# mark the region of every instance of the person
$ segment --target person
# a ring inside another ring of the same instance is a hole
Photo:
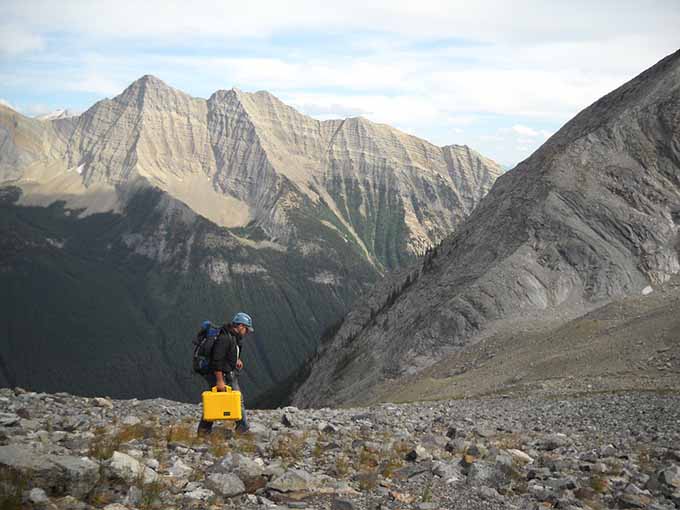
[[[238,380],[238,372],[244,367],[241,355],[243,338],[249,333],[254,332],[252,318],[244,312],[239,312],[233,318],[231,322],[222,326],[211,353],[210,366],[211,371],[205,377],[210,389],[216,387],[218,391],[226,391],[227,385],[236,391],[241,391]],[[236,433],[248,433],[249,427],[246,417],[243,393],[241,403],[242,419],[236,422]],[[198,426],[198,435],[207,435],[211,433],[213,423],[201,419]]]

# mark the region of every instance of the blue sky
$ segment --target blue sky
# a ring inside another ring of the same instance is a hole
[[[514,0],[469,2],[419,0],[374,2],[347,0],[336,4],[306,1],[251,2],[117,1],[3,1],[0,5],[0,100],[27,115],[38,115],[61,107],[83,111],[100,99],[120,93],[129,83],[145,74],[154,74],[172,86],[198,97],[208,98],[215,90],[237,87],[247,91],[267,90],[304,113],[321,119],[362,115],[440,144],[466,144],[509,167],[525,158],[578,111],[680,47],[680,2],[676,0],[572,2]]]

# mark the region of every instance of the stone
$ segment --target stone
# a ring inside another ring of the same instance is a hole
[[[231,473],[213,473],[207,477],[207,487],[216,493],[226,497],[233,497],[245,493],[246,487],[239,477]]]
[[[319,483],[318,479],[307,471],[300,469],[289,469],[283,474],[274,479],[267,484],[267,488],[282,492],[305,491],[309,491],[318,487]]]
[[[506,451],[512,456],[514,461],[520,464],[532,464],[534,461],[534,459],[526,453],[520,450],[516,449],[510,449]]]
[[[675,488],[680,489],[680,468],[674,465],[663,470],[659,473],[658,478],[661,483],[667,486]]]
[[[174,477],[183,478],[188,477],[193,472],[193,468],[184,463],[179,457],[168,470],[169,474]]]
[[[153,483],[159,478],[156,472],[140,463],[140,462],[131,456],[121,452],[115,451],[108,463],[108,468],[114,477],[124,480],[131,484],[141,476],[144,483]]]
[[[331,503],[331,510],[357,510],[357,508],[349,499],[334,498]]]
[[[484,486],[478,488],[478,493],[481,498],[487,500],[495,500],[500,498],[500,494],[493,488]]]
[[[618,498],[619,503],[625,508],[646,508],[651,502],[651,498],[647,496],[631,494],[627,493],[622,493]]]
[[[128,426],[134,426],[139,424],[143,421],[136,416],[132,415],[128,415],[122,420],[122,424]]]
[[[569,438],[564,434],[551,434],[544,438],[538,443],[539,447],[545,450],[551,451],[560,448],[568,446],[571,442]]]
[[[428,462],[423,462],[399,468],[392,473],[392,478],[396,480],[407,480],[423,473],[430,472],[432,469],[432,463]]]
[[[208,489],[199,487],[183,493],[183,498],[188,501],[198,501],[202,502],[207,500],[215,496],[214,492]]]
[[[438,476],[443,479],[447,483],[451,483],[456,482],[461,480],[463,475],[462,474],[459,466],[457,463],[451,462],[438,461],[433,463],[432,471],[434,475]]]
[[[405,456],[405,460],[412,462],[428,461],[432,460],[432,456],[422,445],[417,445],[414,449],[408,452]]]
[[[101,397],[94,397],[92,400],[93,405],[96,407],[110,409],[114,408],[113,407],[113,403],[110,399]]]
[[[27,479],[30,487],[38,487],[44,489],[50,496],[56,496],[68,494],[78,497],[82,497],[90,492],[99,480],[99,465],[89,459],[72,456],[42,455],[16,445],[0,446],[0,467],[5,467]]]
[[[45,492],[42,488],[34,488],[29,491],[28,498],[29,501],[34,504],[39,505],[49,502],[49,498]]]

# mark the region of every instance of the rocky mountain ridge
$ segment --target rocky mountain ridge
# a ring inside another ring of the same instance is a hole
[[[80,116],[55,120],[46,126],[23,119],[11,121],[41,141],[41,147],[24,146],[16,136],[4,136],[0,168],[0,181],[12,182],[25,190],[21,203],[45,205],[59,197],[95,212],[120,209],[123,198],[117,188],[140,180],[169,193],[221,227],[241,227],[255,223],[271,238],[287,240],[293,227],[286,211],[301,199],[283,191],[289,182],[298,194],[329,209],[358,246],[378,264],[394,267],[402,253],[417,254],[444,236],[471,211],[501,171],[498,165],[463,146],[438,147],[384,125],[375,124],[362,118],[320,121],[304,116],[266,92],[246,93],[236,89],[215,92],[208,100],[192,97],[147,74],[129,86],[122,94],[111,100],[102,100]],[[376,254],[376,235],[381,235],[380,210],[386,194],[403,216],[403,233],[396,233],[398,245]],[[5,155],[20,152],[28,164]],[[90,201],[81,196],[93,195]]]
[[[297,405],[323,405],[370,401],[372,388],[400,385],[406,376],[422,371],[447,356],[462,351],[484,337],[511,327],[516,323],[564,322],[613,300],[668,281],[678,270],[678,216],[680,197],[680,52],[676,52],[578,114],[531,156],[501,178],[460,229],[429,254],[419,267],[379,287],[348,315],[334,337],[323,347],[306,383],[302,385],[294,400]]]

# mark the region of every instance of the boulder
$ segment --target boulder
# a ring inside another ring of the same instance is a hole
[[[300,469],[290,469],[267,484],[267,488],[282,492],[310,491],[318,487],[319,483],[318,479],[307,471]]]
[[[144,483],[153,483],[159,478],[156,472],[140,463],[139,461],[129,455],[121,452],[115,451],[108,463],[108,468],[111,475],[115,478],[121,479],[129,483],[134,483],[141,475]]]
[[[225,497],[233,497],[242,494],[246,491],[246,487],[239,477],[231,473],[214,473],[209,475],[206,483],[207,487],[216,493]]]
[[[27,448],[16,445],[0,446],[0,467],[5,467],[27,481],[28,488],[38,487],[44,489],[48,495],[57,496],[69,494],[75,497],[83,497],[89,493],[99,480],[99,465],[89,459],[70,456],[45,455],[34,452]]]

